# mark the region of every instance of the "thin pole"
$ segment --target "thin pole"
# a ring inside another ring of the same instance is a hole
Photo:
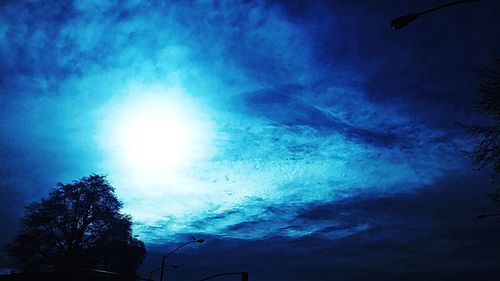
[[[109,275],[115,276],[119,276],[125,279],[132,280],[142,280],[147,281],[151,279],[148,279],[125,274],[121,273],[108,271],[96,269],[83,269],[83,271],[92,272]]]
[[[419,12],[415,12],[400,16],[391,20],[390,25],[394,30],[399,30],[406,26],[421,16],[429,13],[455,5],[467,3],[472,2],[476,2],[481,1],[483,0],[460,0],[462,1],[457,1],[442,5],[423,11]]]
[[[442,5],[438,6],[434,8],[428,9],[430,10],[423,11],[418,13],[419,15],[423,15],[441,9],[446,8],[450,6],[466,3],[471,2],[483,1],[481,0],[463,0],[461,1],[457,1]]]
[[[218,277],[229,275],[232,275],[241,274],[242,278],[243,281],[248,281],[248,272],[231,272],[227,273],[223,273],[214,275],[207,277],[204,278],[199,281],[203,281]]]
[[[160,281],[163,281],[164,275],[164,266],[166,257],[165,254],[162,258],[162,261],[160,275]]]
[[[164,267],[165,269],[165,262],[166,258],[174,253],[181,248],[189,244],[194,243],[203,243],[204,241],[203,239],[199,239],[197,240],[193,240],[182,244],[172,251],[166,255],[163,256],[162,260],[160,276],[160,281],[163,281],[164,276],[165,272]]]

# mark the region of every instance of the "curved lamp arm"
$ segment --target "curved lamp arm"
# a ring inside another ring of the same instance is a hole
[[[422,12],[414,13],[407,14],[393,19],[390,23],[391,27],[395,30],[397,30],[401,29],[416,19],[420,16],[426,14],[445,8],[455,5],[471,2],[483,1],[481,0],[460,0],[462,1],[457,1],[442,5],[423,11]]]
[[[204,241],[204,239],[196,239],[194,237],[192,241],[185,242],[172,251],[167,254],[168,255],[163,255],[162,260],[160,275],[160,281],[163,281],[165,264],[165,261],[167,257],[173,254],[180,249],[185,246],[192,243],[203,243]]]

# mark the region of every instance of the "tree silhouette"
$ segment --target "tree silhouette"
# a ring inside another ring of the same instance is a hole
[[[464,152],[472,160],[473,164],[481,168],[490,167],[493,169],[493,179],[498,181],[500,174],[500,57],[494,52],[492,67],[485,67],[478,72],[481,79],[477,86],[478,99],[474,105],[474,109],[485,118],[485,124],[479,125],[462,125],[467,129],[473,138],[477,141],[473,150]]]
[[[71,271],[84,268],[100,269],[129,274],[135,274],[137,267],[141,264],[146,252],[143,242],[134,237],[131,229],[132,223],[130,215],[121,214],[122,203],[114,196],[114,189],[107,181],[104,176],[92,174],[72,183],[66,184],[59,183],[57,188],[52,191],[47,198],[26,207],[27,213],[25,217],[21,219],[22,229],[13,242],[6,247],[8,251],[25,271]]]

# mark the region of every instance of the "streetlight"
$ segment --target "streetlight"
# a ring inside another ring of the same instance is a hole
[[[395,30],[399,30],[418,18],[419,16],[427,14],[435,11],[441,9],[446,8],[451,6],[465,3],[472,2],[483,1],[481,0],[460,0],[462,1],[457,1],[446,4],[420,12],[416,13],[410,13],[393,19],[390,23],[391,27]]]
[[[177,251],[181,248],[189,244],[194,243],[203,243],[204,241],[204,239],[196,239],[193,237],[192,241],[188,241],[188,242],[182,244],[172,251],[166,255],[163,255],[162,260],[160,275],[160,281],[163,281],[163,278],[165,269],[165,261],[167,257],[171,255]]]

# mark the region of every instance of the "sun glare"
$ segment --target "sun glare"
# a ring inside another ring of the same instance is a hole
[[[153,110],[145,108],[132,115],[123,125],[121,134],[122,144],[122,148],[125,158],[143,168],[151,170],[162,169],[169,169],[176,166],[180,166],[191,157],[190,153],[194,150],[194,145],[193,141],[196,137],[196,128],[183,116],[176,112],[172,112],[166,108],[165,110],[153,109]]]
[[[161,92],[157,93],[145,93],[130,96],[114,107],[112,116],[107,123],[112,133],[107,140],[108,150],[113,152],[113,165],[138,180],[143,181],[147,179],[149,183],[159,182],[170,175],[175,174],[178,170],[188,167],[195,160],[207,157],[209,149],[211,127],[198,106],[178,92]]]

